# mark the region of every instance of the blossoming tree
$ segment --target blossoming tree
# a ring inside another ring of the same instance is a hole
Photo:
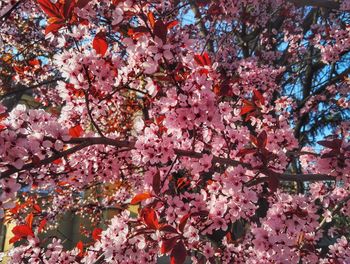
[[[350,204],[349,83],[350,23],[350,1],[322,0],[235,0],[229,1],[203,0],[1,0],[0,5],[1,98],[0,113],[0,218],[16,222],[11,240],[15,246],[8,254],[10,263],[156,263],[160,256],[167,255],[171,263],[180,264],[189,261],[193,263],[350,263],[349,224]],[[88,218],[95,227],[91,232],[84,230],[91,242],[80,242],[73,248],[65,248],[58,238],[42,238],[42,234],[69,210]],[[105,228],[97,226],[105,208],[114,208],[118,211]],[[35,106],[26,106],[20,102],[24,95],[35,97]],[[128,209],[130,205],[138,205],[138,214],[132,217]]]

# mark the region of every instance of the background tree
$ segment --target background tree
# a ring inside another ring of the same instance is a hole
[[[183,263],[186,257],[197,263],[350,263],[348,215],[350,210],[349,179],[349,97],[350,1],[244,0],[222,1],[199,0],[179,1],[110,0],[0,1],[1,84],[0,127],[1,216],[17,222],[12,240],[17,246],[9,253],[11,263],[152,263],[166,253],[172,263]],[[48,224],[54,225],[67,210],[85,216],[97,228],[85,232],[91,242],[77,244],[76,248],[64,248],[58,239],[40,239],[39,235]],[[105,208],[117,208],[118,213],[103,230],[97,227]],[[138,215],[132,218],[128,209],[129,205],[140,204]],[[31,106],[22,105],[24,99],[32,97]]]

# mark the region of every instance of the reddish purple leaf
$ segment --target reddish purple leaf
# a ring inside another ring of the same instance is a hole
[[[62,23],[54,23],[52,24],[48,24],[50,25],[46,26],[45,31],[45,35],[49,34],[50,32],[54,32],[53,33],[58,31],[60,28],[64,26],[64,24]]]
[[[257,103],[261,105],[264,105],[265,101],[265,99],[261,93],[257,90],[255,89],[253,92],[253,100],[256,104]]]
[[[257,141],[258,145],[256,146],[260,149],[265,148],[267,143],[267,135],[266,131],[262,131],[258,136]]]
[[[194,55],[194,59],[198,65],[203,66],[205,66],[205,62],[202,56],[198,54],[196,55]]]
[[[170,263],[173,264],[183,264],[185,261],[187,256],[187,252],[184,243],[181,241],[179,241],[174,247],[171,253],[170,257],[171,261]]]
[[[153,177],[152,187],[155,194],[158,195],[159,195],[161,188],[161,182],[159,170]]]
[[[158,229],[161,231],[169,233],[177,233],[176,227],[175,229],[173,226],[166,224],[164,225],[163,225]]]
[[[162,254],[166,254],[167,253],[173,249],[176,243],[179,238],[179,236],[177,236],[167,239],[162,239],[161,252]]]
[[[207,53],[205,51],[202,56],[203,59],[206,66],[210,66],[211,65],[211,61]]]
[[[61,17],[60,6],[59,4],[54,4],[49,0],[39,0],[37,1],[41,8],[47,15],[49,17]]]
[[[271,175],[268,179],[268,185],[271,192],[272,194],[273,192],[274,194],[275,190],[276,192],[279,186],[279,181],[276,177],[272,176]]]
[[[239,150],[236,156],[239,157],[243,156],[244,158],[244,156],[252,153],[256,153],[257,151],[256,149],[252,148],[246,148],[248,149],[243,149]]]
[[[333,139],[335,140],[327,141],[326,140],[318,141],[317,143],[325,147],[333,149],[338,149],[340,148],[342,144],[342,140],[340,139]]]
[[[188,214],[184,215],[181,219],[179,224],[179,228],[180,232],[183,232],[184,230],[185,224],[186,226],[187,221],[190,216],[190,214]]]
[[[208,216],[209,212],[204,210],[201,211],[192,213],[191,214],[192,217],[199,216],[204,217]]]
[[[92,0],[78,0],[76,6],[79,8],[83,8]]]
[[[167,27],[163,22],[162,20],[157,20],[154,26],[154,35],[160,38],[163,42],[163,44],[165,44],[167,40]]]

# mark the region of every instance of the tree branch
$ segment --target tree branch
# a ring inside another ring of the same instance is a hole
[[[64,78],[55,78],[55,79],[44,81],[35,85],[29,86],[25,86],[21,88],[17,89],[11,90],[8,92],[0,96],[0,100],[2,100],[7,97],[18,93],[25,92],[25,91],[35,89],[41,87],[41,86],[51,84],[61,80],[64,80]]]
[[[340,3],[336,1],[326,0],[288,0],[288,2],[292,3],[297,6],[312,6],[321,8],[334,9],[339,9],[340,7]]]
[[[339,81],[343,79],[348,75],[350,74],[350,67],[348,68],[328,81],[321,86],[318,87],[316,91],[312,93],[308,96],[302,100],[302,102],[298,105],[297,110],[298,111],[303,107],[304,107],[308,100],[313,96],[319,95],[326,91],[326,88],[331,85],[335,84]]]
[[[131,149],[135,148],[135,141],[122,140],[100,137],[90,137],[88,138],[73,138],[64,142],[68,144],[78,144],[78,145],[53,155],[38,162],[37,161],[25,164],[20,170],[14,167],[2,172],[0,178],[5,178],[11,175],[25,170],[28,171],[35,168],[39,168],[42,166],[47,165],[60,158],[66,157],[87,147],[94,145],[107,145],[114,146],[118,148],[124,148]],[[256,184],[266,181],[270,176],[274,176],[283,181],[331,181],[335,180],[335,177],[323,174],[284,174],[278,173],[270,169],[265,169],[261,171],[268,177],[258,178]],[[247,169],[252,170],[254,169],[251,164],[238,161],[231,159],[214,156],[212,160],[213,165],[218,163],[222,165],[239,166],[239,165]],[[204,154],[198,152],[178,149],[174,149],[175,154],[180,157],[202,158]]]
[[[0,178],[4,178],[8,177],[13,174],[18,173],[25,170],[28,171],[35,168],[39,168],[42,166],[47,165],[58,159],[62,158],[75,153],[89,146],[101,144],[99,145],[112,145],[117,147],[121,147],[134,146],[134,144],[127,141],[119,141],[111,139],[100,137],[102,138],[86,138],[84,141],[84,138],[78,139],[72,139],[72,142],[80,142],[80,144],[51,156],[38,162],[37,161],[25,164],[20,170],[14,167],[2,172]]]
[[[332,176],[325,174],[280,174],[279,177],[280,180],[289,181],[334,181],[336,178],[333,176]]]
[[[200,11],[195,1],[191,0],[189,2],[195,17],[197,20],[199,27],[200,31],[205,38],[209,38],[208,37],[209,33],[202,19]],[[210,39],[208,39],[207,42],[207,46],[209,51],[213,53],[214,53],[214,45],[212,40]]]
[[[27,1],[25,0],[20,0],[14,4],[7,12],[0,17],[0,23],[1,21],[0,25],[2,25],[2,24],[11,14],[21,3]]]
[[[332,216],[336,215],[342,208],[350,199],[350,195],[349,195],[343,199],[343,200],[338,203],[337,204],[333,209],[331,213]],[[323,218],[323,219],[320,224],[318,228],[315,230],[318,231],[323,228],[326,224],[327,222],[327,218]]]

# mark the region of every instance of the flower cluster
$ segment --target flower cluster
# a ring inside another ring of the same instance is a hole
[[[76,0],[38,0],[34,1],[1,1],[0,6],[0,217],[15,223],[11,240],[16,245],[8,254],[10,263],[156,263],[160,257],[169,257],[171,263],[182,264],[189,258],[194,263],[349,263],[348,217],[350,210],[349,82],[348,53],[350,48],[349,1],[297,1],[275,0],[192,1]],[[82,242],[69,249],[57,238],[41,239],[43,230],[57,227],[59,218],[68,211],[85,219],[87,226],[81,226]],[[113,217],[106,218],[106,210],[113,211]]]

